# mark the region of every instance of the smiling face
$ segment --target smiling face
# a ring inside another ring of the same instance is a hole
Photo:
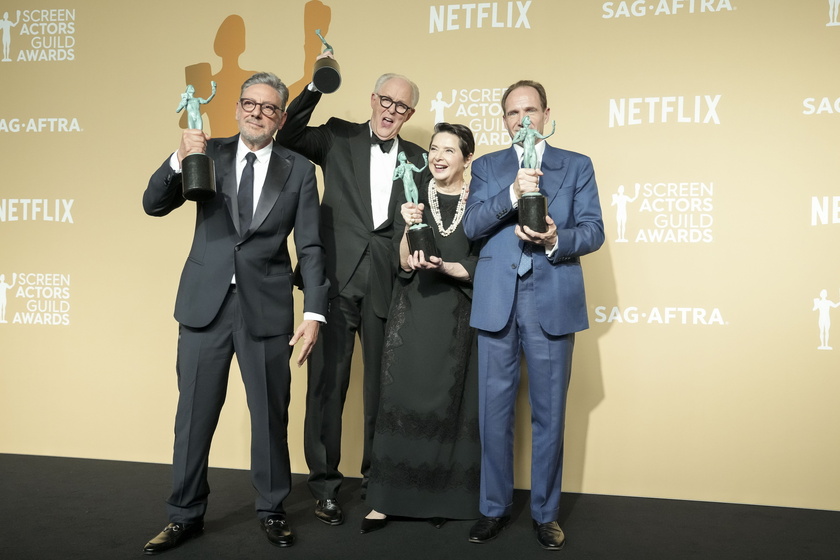
[[[442,186],[460,183],[463,178],[465,170],[472,158],[471,154],[465,158],[461,148],[458,136],[448,132],[440,132],[433,136],[429,150],[429,168],[437,183]]]
[[[383,140],[388,140],[397,136],[403,124],[409,120],[414,112],[414,108],[410,109],[404,114],[398,114],[396,102],[412,107],[412,88],[406,81],[400,78],[393,78],[383,83],[378,92],[371,94],[370,104],[372,110],[371,127],[375,135]],[[395,102],[387,109],[381,106],[379,97],[388,97]]]
[[[262,105],[256,105],[251,112],[245,111],[237,101],[236,110],[236,116],[242,140],[251,150],[256,151],[268,145],[276,131],[282,128],[287,116],[286,112],[278,112],[272,117],[267,117],[261,112]],[[279,93],[272,87],[266,84],[255,84],[242,91],[242,97],[252,99],[258,103],[267,103],[278,107],[282,107],[282,99]]]

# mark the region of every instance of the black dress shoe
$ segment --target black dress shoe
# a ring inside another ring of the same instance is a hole
[[[495,539],[510,521],[510,516],[496,517],[492,517],[482,516],[473,526],[470,531],[469,537],[469,541],[475,543],[484,543]]]
[[[369,533],[383,528],[387,525],[388,519],[386,518],[381,519],[371,518],[363,518],[360,529],[361,534]]]
[[[144,548],[144,554],[151,555],[157,554],[176,547],[185,541],[193,537],[199,536],[203,531],[203,520],[188,524],[182,523],[170,523],[156,536],[147,543]]]
[[[316,500],[315,513],[316,517],[321,521],[326,524],[333,526],[342,524],[344,519],[342,510],[337,501],[333,499]]]
[[[542,523],[533,520],[533,527],[536,533],[537,539],[542,548],[548,550],[558,550],[562,549],[565,543],[565,536],[557,521]]]
[[[287,521],[284,516],[270,516],[260,521],[270,543],[279,547],[289,547],[293,545],[295,538]]]
[[[439,529],[447,522],[447,518],[438,517],[428,518],[428,522],[436,528]]]

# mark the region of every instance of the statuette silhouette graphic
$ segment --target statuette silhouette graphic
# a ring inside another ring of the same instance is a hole
[[[814,298],[814,305],[812,310],[819,311],[818,323],[820,336],[820,344],[817,349],[824,350],[833,350],[829,343],[829,337],[831,325],[830,309],[836,308],[840,306],[840,302],[833,302],[827,299],[828,291],[824,289],[820,291],[820,298]]]
[[[626,235],[627,211],[627,204],[636,201],[639,195],[640,186],[637,182],[635,189],[635,195],[631,197],[625,194],[624,185],[619,185],[617,193],[612,195],[612,201],[611,206],[616,206],[616,216],[618,237],[615,242],[627,242]]]

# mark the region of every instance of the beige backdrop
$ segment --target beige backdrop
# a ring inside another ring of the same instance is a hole
[[[468,124],[477,135],[480,154],[509,146],[499,118],[498,100],[505,86],[522,77],[544,82],[558,130],[548,142],[593,157],[608,235],[604,248],[584,260],[592,328],[578,337],[567,424],[566,491],[840,510],[840,331],[832,333],[829,320],[840,318],[840,266],[835,256],[840,230],[839,164],[840,34],[826,0],[657,0],[637,1],[535,0],[458,4],[334,0],[236,4],[207,0],[187,14],[163,2],[22,1],[4,6],[0,37],[9,41],[9,60],[0,62],[0,292],[7,300],[0,332],[0,452],[167,463],[171,460],[172,428],[177,395],[174,370],[177,326],[172,317],[175,288],[190,242],[194,217],[189,204],[164,220],[145,216],[139,203],[149,175],[177,145],[183,124],[175,109],[188,79],[206,97],[210,78],[220,82],[220,96],[207,106],[206,131],[230,135],[238,86],[250,70],[273,70],[299,91],[321,46],[313,30],[320,26],[335,49],[345,79],[339,92],[324,98],[314,117],[318,124],[333,115],[362,122],[370,115],[368,98],[377,75],[389,70],[408,74],[421,86],[422,99],[403,136],[426,146],[435,118]],[[235,370],[211,457],[213,466],[247,468],[249,431],[244,394]],[[361,364],[357,360],[345,416],[343,471],[358,476]],[[294,370],[290,439],[294,471],[306,472],[301,442],[305,370]],[[519,395],[517,487],[528,487],[530,445],[526,394]]]

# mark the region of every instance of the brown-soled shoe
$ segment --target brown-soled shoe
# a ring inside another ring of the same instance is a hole
[[[492,517],[482,516],[473,526],[470,531],[469,537],[469,541],[473,543],[485,543],[495,539],[510,521],[510,516],[496,517]]]
[[[315,509],[315,515],[319,520],[328,525],[334,526],[342,524],[344,519],[342,510],[338,503],[335,499],[317,500],[316,502]]]
[[[199,521],[192,523],[170,523],[156,536],[148,542],[146,544],[143,551],[145,555],[152,555],[161,553],[176,547],[191,538],[201,535],[204,528],[203,521]]]
[[[276,546],[284,548],[294,545],[295,538],[287,521],[284,516],[275,515],[264,518],[260,522],[262,527],[265,532],[270,543]]]
[[[565,544],[565,536],[557,521],[544,523],[540,523],[534,520],[533,527],[540,545],[543,549],[550,550],[561,550]]]

